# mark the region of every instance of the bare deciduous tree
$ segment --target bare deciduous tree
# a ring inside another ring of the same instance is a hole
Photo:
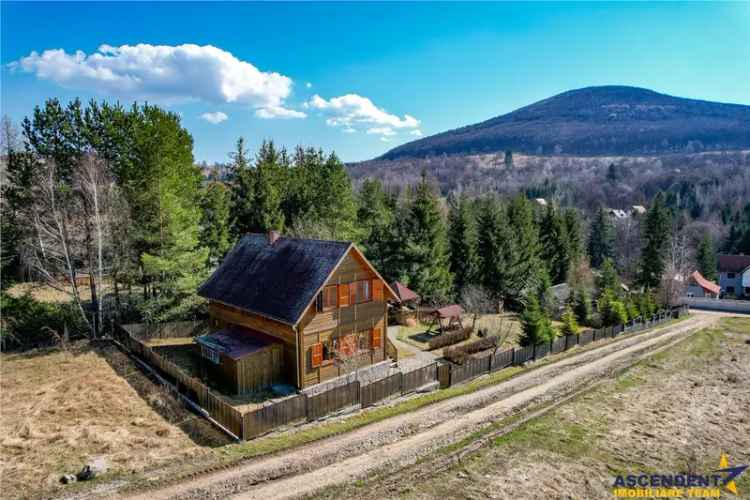
[[[684,232],[680,231],[675,233],[671,238],[664,273],[662,277],[659,293],[661,302],[668,305],[677,305],[681,296],[683,295],[687,287],[688,278],[691,268],[691,260],[687,238]]]

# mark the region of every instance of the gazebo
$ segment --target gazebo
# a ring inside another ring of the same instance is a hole
[[[420,297],[418,294],[407,287],[399,281],[394,281],[391,285],[391,289],[394,291],[402,307],[397,311],[396,318],[399,324],[407,324],[409,319],[419,320],[420,313],[419,309]]]
[[[463,328],[461,316],[464,312],[463,308],[460,305],[454,304],[435,309],[432,313],[433,321],[430,326],[430,330],[435,323],[438,324],[440,333],[443,333],[447,331]]]

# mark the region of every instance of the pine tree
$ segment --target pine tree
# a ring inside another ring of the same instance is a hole
[[[450,266],[455,278],[455,288],[459,295],[466,286],[477,283],[478,262],[477,247],[478,237],[476,221],[473,208],[466,196],[462,195],[457,198],[452,199],[450,203],[449,222]]]
[[[209,250],[209,265],[219,264],[231,247],[230,227],[230,194],[227,188],[220,182],[212,182],[201,192],[201,221],[200,244]]]
[[[699,272],[708,280],[716,280],[717,258],[714,248],[713,240],[709,234],[706,234],[701,240],[697,250],[696,261]]]
[[[316,186],[318,193],[316,201],[316,211],[322,224],[329,229],[334,239],[359,241],[361,234],[356,224],[357,216],[357,205],[350,179],[344,165],[335,154],[331,153],[322,166],[320,184]]]
[[[597,211],[591,226],[591,230],[588,243],[588,252],[592,267],[599,268],[607,258],[614,258],[614,228],[610,219],[603,207],[600,207]]]
[[[450,295],[452,284],[452,276],[449,269],[448,245],[446,227],[440,211],[438,199],[433,187],[427,178],[426,172],[423,171],[421,180],[415,189],[413,200],[410,204],[406,223],[407,237],[404,254],[408,284],[416,290],[424,299],[443,300]]]
[[[528,303],[520,317],[522,330],[519,340],[521,346],[535,345],[552,340],[554,333],[550,321],[541,308],[538,300],[536,296],[532,296],[528,299]]]
[[[667,247],[670,239],[670,215],[664,204],[663,194],[659,193],[655,198],[645,218],[643,232],[644,245],[641,254],[641,259],[638,282],[646,288],[655,289],[659,286],[665,266],[665,259]]]
[[[575,314],[572,308],[568,305],[565,310],[563,314],[561,319],[562,323],[560,330],[561,335],[576,335],[580,330]]]

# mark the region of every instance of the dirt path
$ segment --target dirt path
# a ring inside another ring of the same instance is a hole
[[[631,364],[657,347],[675,342],[715,321],[713,317],[697,316],[678,324],[602,345],[520,375],[506,382],[428,406],[416,411],[385,420],[339,436],[332,437],[223,471],[203,476],[164,489],[149,491],[135,497],[144,499],[189,498],[287,498],[310,494],[329,486],[363,477],[378,469],[401,466],[413,463],[422,456],[532,403],[556,399],[580,387],[587,380],[595,380],[617,368]]]

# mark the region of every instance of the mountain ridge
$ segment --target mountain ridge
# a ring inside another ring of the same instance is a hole
[[[442,155],[464,155],[502,152],[508,150],[532,155],[617,156],[648,155],[750,149],[750,106],[677,97],[638,87],[611,85],[569,90],[488,120],[418,139],[392,149],[376,159],[391,160],[407,158],[423,158]]]

